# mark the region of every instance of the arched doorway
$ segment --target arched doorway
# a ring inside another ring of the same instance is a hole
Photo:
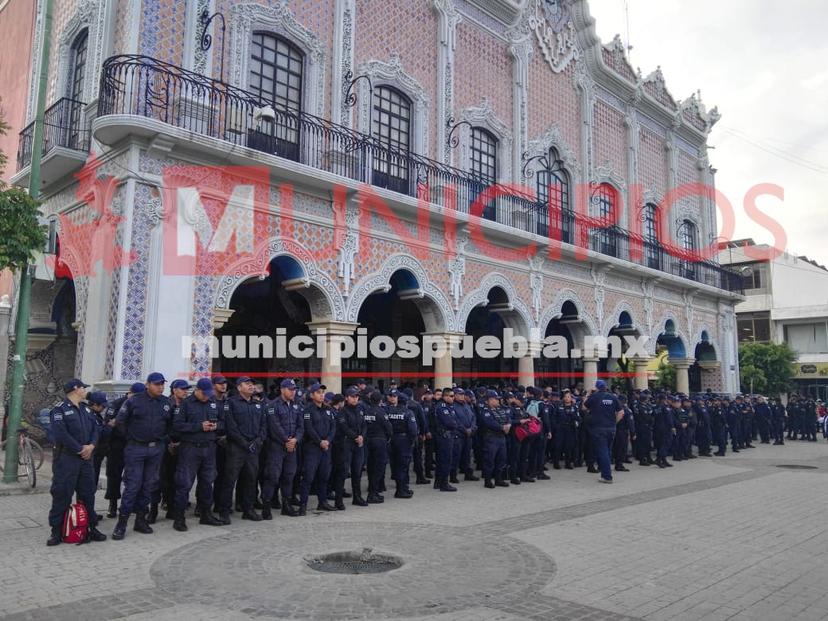
[[[632,359],[626,356],[629,345],[624,337],[640,337],[640,332],[635,325],[629,312],[621,310],[616,322],[609,330],[607,334],[609,348],[599,360],[599,373],[618,374],[611,378],[611,384],[618,387],[625,392],[631,391],[634,387],[634,380],[632,374],[635,368]]]
[[[720,374],[718,373],[720,366],[715,348],[711,341],[707,331],[703,330],[695,347],[694,356],[695,360],[689,371],[690,392],[716,391],[720,390],[721,386]]]
[[[536,373],[538,377],[538,383],[545,388],[550,387],[560,390],[567,388],[574,388],[578,383],[583,371],[583,362],[581,358],[570,358],[569,354],[572,350],[583,346],[582,337],[580,344],[575,340],[584,335],[584,323],[576,303],[571,300],[565,300],[562,305],[559,313],[548,322],[544,334],[544,338],[553,337],[561,337],[551,340],[560,342],[561,338],[566,339],[567,357],[546,357],[542,348],[541,355],[536,362]]]

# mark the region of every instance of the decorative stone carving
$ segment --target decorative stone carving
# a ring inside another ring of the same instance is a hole
[[[446,143],[446,123],[451,116],[454,105],[454,53],[456,45],[456,28],[462,17],[455,7],[453,0],[432,0],[432,4],[438,16],[439,24],[439,40],[440,44],[439,53],[438,82],[443,84],[443,97],[438,106],[438,118],[437,131],[438,145],[443,145],[437,151],[444,162],[451,162],[451,150],[450,145]]]
[[[557,124],[551,124],[544,134],[528,142],[526,151],[530,157],[541,155],[547,155],[551,148],[555,148],[562,160],[565,168],[569,171],[573,178],[580,177],[581,169],[580,165],[574,152],[563,136],[562,132]]]
[[[653,298],[654,290],[654,285],[648,278],[641,278],[641,289],[643,297],[643,305],[645,314],[645,318],[647,330],[647,334],[652,338],[653,334],[653,322],[654,302]]]
[[[359,249],[360,236],[358,223],[359,217],[359,207],[350,203],[345,205],[345,213],[341,215],[345,223],[344,227],[336,227],[334,238],[334,244],[338,253],[337,266],[337,276],[343,280],[343,296],[347,298],[350,292],[350,287],[355,270],[355,258]]]
[[[240,3],[232,6],[230,20],[231,83],[242,88],[246,88],[249,69],[249,47],[253,32],[259,30],[270,31],[285,37],[300,48],[306,55],[306,82],[310,87],[305,90],[304,108],[321,117],[324,113],[325,95],[325,49],[317,36],[297,22],[286,0],[279,0],[270,6],[252,3]]]
[[[351,127],[351,110],[346,101],[346,96],[349,85],[343,78],[353,70],[354,54],[354,30],[355,0],[336,0],[336,18],[334,24],[334,62],[332,96],[331,107],[333,120],[347,127]]]
[[[68,82],[72,74],[70,67],[71,63],[71,48],[77,37],[83,30],[87,29],[87,60],[86,71],[81,99],[84,103],[88,103],[97,97],[97,91],[99,84],[97,77],[99,68],[102,62],[105,12],[101,0],[82,0],[59,35],[58,42],[55,100],[69,95],[70,86]]]
[[[530,13],[528,19],[528,25],[534,34],[545,59],[554,73],[560,73],[565,70],[571,61],[576,60],[580,57],[580,51],[577,44],[576,31],[570,13],[569,0],[538,0],[534,13]]]
[[[608,269],[593,264],[590,270],[593,282],[594,292],[594,297],[596,308],[596,319],[599,326],[603,326],[604,314],[605,288]]]
[[[482,127],[490,131],[498,140],[498,161],[504,164],[499,172],[501,179],[512,180],[511,156],[513,140],[513,135],[509,126],[495,115],[488,98],[484,97],[480,105],[462,110],[459,121],[469,123],[473,126]],[[471,162],[471,142],[470,137],[471,129],[464,125],[456,130],[460,133],[462,154],[460,168],[469,169]]]

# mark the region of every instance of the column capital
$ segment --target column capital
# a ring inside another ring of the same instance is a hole
[[[214,331],[222,328],[227,322],[231,318],[235,311],[234,309],[214,308],[213,315],[213,321],[212,323]]]
[[[596,356],[585,356],[581,358],[584,364],[590,363],[594,363],[597,364],[600,360],[600,358]]]
[[[695,360],[693,359],[677,359],[675,360],[669,360],[670,364],[674,366],[677,369],[681,369],[685,370],[690,368],[694,364]]]
[[[334,336],[352,336],[356,331],[360,324],[356,323],[336,321],[332,320],[322,320],[318,321],[312,321],[305,324],[314,336],[322,333]]]

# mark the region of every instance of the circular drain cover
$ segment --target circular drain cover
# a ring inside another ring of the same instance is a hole
[[[393,556],[373,553],[372,548],[364,548],[362,552],[341,552],[305,558],[308,567],[316,571],[327,573],[350,574],[368,574],[388,572],[397,569],[403,565],[402,560]]]
[[[798,464],[785,464],[781,465],[776,465],[777,468],[790,469],[800,469],[805,470],[818,469],[818,467],[814,466]]]

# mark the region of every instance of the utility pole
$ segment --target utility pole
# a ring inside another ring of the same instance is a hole
[[[22,416],[22,405],[25,380],[25,366],[28,338],[32,278],[28,266],[21,271],[16,321],[15,351],[10,389],[10,406],[6,437],[5,465],[3,483],[17,483],[18,463],[18,447],[16,439]],[[51,40],[53,0],[45,0],[42,44],[40,52],[40,68],[38,83],[35,118],[29,181],[29,194],[34,201],[39,198],[41,179],[41,166],[45,108]]]

